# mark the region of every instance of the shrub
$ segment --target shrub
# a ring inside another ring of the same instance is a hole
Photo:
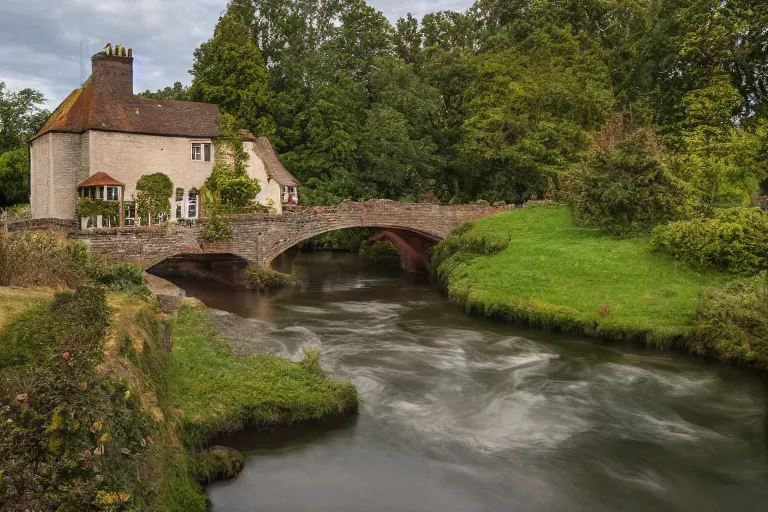
[[[91,218],[99,215],[110,218],[112,225],[117,225],[119,218],[119,203],[111,201],[106,201],[102,199],[80,198],[76,210],[76,215],[80,218]]]
[[[671,173],[665,161],[661,145],[650,130],[624,126],[616,127],[620,120],[606,125],[596,139],[596,145],[588,157],[563,179],[564,196],[577,221],[585,225],[595,227],[608,234],[624,234],[649,231],[656,225],[673,219],[681,214],[685,201],[687,185]]]
[[[17,204],[4,208],[0,208],[0,222],[23,220],[31,218],[30,204]]]
[[[445,239],[433,247],[430,251],[430,262],[433,269],[437,269],[442,263],[455,254],[460,253],[483,255],[489,255],[502,251],[508,247],[510,242],[510,236],[479,235],[472,232],[474,225],[472,222],[468,222],[456,229]]]
[[[49,231],[45,232],[30,232],[8,233],[0,228],[0,286],[26,286],[75,287],[86,278],[88,259],[86,246],[80,242],[66,242],[63,233]]]
[[[271,269],[262,267],[256,264],[251,264],[246,268],[245,275],[246,282],[249,289],[266,290],[272,290],[282,288],[288,285],[291,280],[291,276],[275,271]]]
[[[159,172],[153,174],[141,176],[136,184],[136,206],[142,217],[142,222],[146,221],[150,224],[160,216],[170,214],[170,198],[174,192],[172,180],[165,174]]]
[[[361,258],[367,261],[376,262],[400,262],[400,257],[399,253],[392,242],[386,241],[384,242],[376,242],[364,243],[361,245],[358,253]]]
[[[20,318],[2,334],[0,345],[9,357],[4,359],[6,384],[0,393],[0,439],[0,470],[4,485],[0,501],[11,510],[79,510],[84,503],[92,503],[99,494],[111,492],[117,483],[102,475],[117,464],[122,454],[140,450],[147,418],[131,404],[131,396],[125,383],[101,379],[97,370],[104,357],[104,343],[111,316],[103,287],[88,285],[71,292],[59,292],[49,307]],[[25,356],[30,346],[36,347],[33,360]]]
[[[88,254],[86,245],[81,242],[70,242],[65,240],[63,234],[51,231],[8,233],[0,229],[0,286],[16,286],[23,287],[38,286],[75,288],[89,279],[105,286],[112,291],[125,291],[130,292],[145,291],[143,276],[140,268],[127,264],[109,264],[102,257]]]
[[[110,264],[106,264],[102,262],[93,262],[90,267],[88,273],[89,277],[98,283],[103,285],[108,289],[112,291],[133,292],[138,292],[145,293],[149,291],[146,287],[141,269],[135,265],[122,263]]]
[[[232,240],[233,234],[229,222],[227,219],[214,212],[211,216],[207,224],[201,233],[201,239],[206,243],[212,244]]]
[[[232,479],[241,471],[244,466],[244,456],[238,451],[234,449],[222,446],[214,446],[210,448],[192,455],[192,466],[195,479],[202,484],[208,484],[216,481],[223,480]]]
[[[652,247],[657,250],[664,251],[692,266],[702,268],[711,267],[734,273],[752,275],[768,268],[768,213],[749,208],[730,208],[715,211],[714,218],[673,222],[665,226],[660,226],[655,229],[651,240]]]
[[[711,292],[704,297],[698,309],[694,338],[696,351],[712,356],[720,360],[749,365],[768,370],[768,274],[763,273],[746,281],[731,283],[720,289]]]

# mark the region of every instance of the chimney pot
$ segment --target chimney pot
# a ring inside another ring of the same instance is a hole
[[[119,44],[114,45],[110,43],[105,46],[105,53],[95,55],[92,59],[92,77],[94,86],[105,87],[119,94],[126,95],[133,95],[133,60],[131,51],[126,51],[125,47]]]

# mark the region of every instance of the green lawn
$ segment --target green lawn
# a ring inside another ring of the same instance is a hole
[[[53,290],[42,288],[18,288],[0,287],[0,328],[13,320],[26,310],[44,302],[52,300],[53,295]]]
[[[440,272],[452,298],[472,312],[537,326],[619,339],[634,339],[658,345],[668,345],[684,341],[690,334],[700,296],[707,287],[720,285],[729,278],[721,274],[697,272],[666,256],[650,251],[647,238],[617,238],[603,235],[594,230],[575,226],[568,209],[554,205],[525,208],[478,221],[466,236],[492,238],[511,237],[508,248],[496,254],[475,256],[455,255],[441,265]]]
[[[234,432],[247,426],[262,427],[318,420],[358,410],[358,395],[352,383],[333,381],[324,376],[314,356],[297,363],[269,355],[243,357],[233,355],[226,341],[219,339],[211,325],[206,310],[185,304],[179,312],[173,326],[173,343],[170,385],[171,400],[177,412],[182,435],[188,444],[204,444],[217,435]]]

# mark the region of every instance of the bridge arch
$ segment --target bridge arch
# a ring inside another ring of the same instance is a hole
[[[327,233],[344,229],[363,228],[377,230],[371,238],[378,242],[388,241],[392,243],[400,255],[402,267],[408,271],[422,271],[427,269],[427,250],[444,238],[443,234],[432,232],[427,232],[409,227],[390,225],[373,226],[369,225],[347,225],[343,226],[311,231],[288,239],[281,239],[265,253],[259,263],[266,267],[270,266],[274,259],[284,252],[313,237]]]

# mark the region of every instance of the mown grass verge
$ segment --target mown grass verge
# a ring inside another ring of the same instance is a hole
[[[433,272],[451,300],[472,314],[491,317],[519,324],[616,340],[627,340],[665,349],[690,350],[697,310],[702,294],[726,282],[727,276],[714,272],[698,272],[667,256],[652,251],[646,237],[621,238],[602,235],[595,230],[575,226],[567,208],[556,206],[538,206],[526,208],[480,220],[446,239],[432,251]]]
[[[269,355],[243,357],[233,355],[226,341],[219,338],[211,324],[205,309],[186,303],[179,311],[173,325],[173,343],[171,377],[171,398],[177,414],[179,431],[187,446],[202,447],[218,436],[250,427],[259,428],[319,420],[356,411],[359,405],[357,391],[351,383],[334,381],[326,377],[319,367],[316,355],[309,353],[304,361],[294,362]]]

